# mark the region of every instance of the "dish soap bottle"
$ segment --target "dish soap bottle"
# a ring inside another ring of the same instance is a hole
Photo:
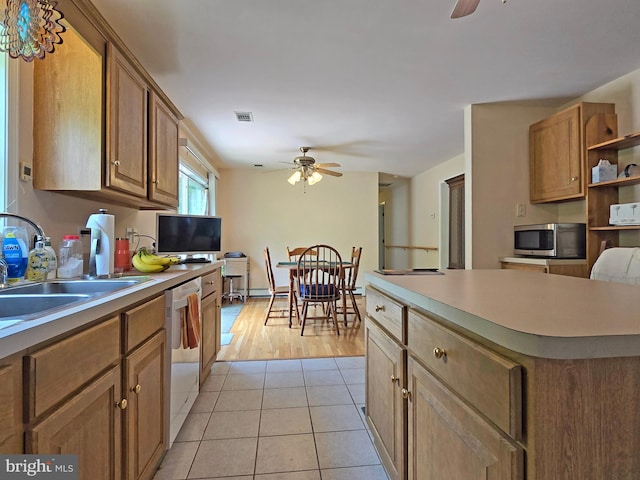
[[[34,249],[29,252],[27,271],[25,277],[27,280],[36,281],[44,281],[47,277],[49,266],[49,253],[45,250],[43,241],[39,238]]]
[[[55,279],[57,271],[57,257],[55,252],[51,245],[51,241],[50,237],[44,237],[44,249],[48,252],[49,256],[49,265],[47,275],[47,279]]]
[[[27,258],[24,254],[26,251],[26,246],[22,240],[16,237],[14,232],[11,231],[6,234],[2,244],[2,253],[7,264],[7,283],[14,283],[22,280],[25,272]]]

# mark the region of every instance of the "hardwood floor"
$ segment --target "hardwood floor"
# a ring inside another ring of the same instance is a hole
[[[336,335],[335,330],[331,324],[318,320],[307,320],[304,337],[300,335],[300,328],[295,317],[292,328],[288,328],[288,318],[270,318],[268,324],[264,326],[264,317],[268,303],[268,298],[250,298],[242,309],[231,330],[234,335],[230,344],[223,347],[216,357],[218,361],[314,358],[364,355],[364,322],[354,321],[354,315],[348,315],[348,327],[344,326],[343,317],[339,315],[340,321],[340,336]],[[286,307],[286,300],[277,300],[274,310]],[[360,297],[358,303],[362,315],[364,315],[364,299]]]

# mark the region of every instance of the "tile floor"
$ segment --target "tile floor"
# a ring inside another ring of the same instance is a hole
[[[364,403],[364,356],[310,359],[227,362],[214,363],[210,377],[206,382],[187,420],[153,480],[216,479],[241,480],[389,480],[372,443],[362,410]]]

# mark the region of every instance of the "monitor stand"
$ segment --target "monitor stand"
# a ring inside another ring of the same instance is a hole
[[[205,257],[194,257],[191,255],[187,255],[185,258],[181,259],[179,263],[183,264],[202,263],[212,263],[210,262],[212,261]]]

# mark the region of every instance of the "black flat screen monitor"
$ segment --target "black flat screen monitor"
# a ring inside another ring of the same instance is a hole
[[[156,250],[158,254],[169,255],[185,255],[190,256],[198,254],[212,254],[221,252],[221,218],[213,216],[158,213],[156,221]]]

